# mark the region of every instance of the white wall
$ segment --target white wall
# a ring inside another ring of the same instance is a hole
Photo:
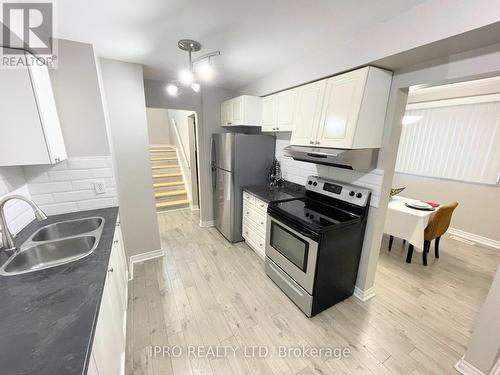
[[[149,154],[149,144],[143,81],[143,73],[141,65],[106,59],[100,59],[100,71],[104,96],[104,102],[108,115],[107,119],[116,177],[117,189],[120,201],[120,217],[122,225],[125,248],[128,256],[159,250],[161,246],[154,197]]]
[[[166,110],[157,108],[146,108],[148,131],[149,145],[171,145],[172,141],[170,129],[169,124],[168,113]]]
[[[78,157],[110,155],[110,151],[105,124],[104,114],[98,82],[95,56],[93,46],[89,44],[65,40],[58,40],[58,69],[49,69],[51,81],[68,157]]]

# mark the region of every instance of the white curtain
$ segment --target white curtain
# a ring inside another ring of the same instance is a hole
[[[412,119],[413,123],[403,124],[396,166],[396,172],[425,176],[488,184],[497,184],[500,170],[500,102],[489,102],[439,107],[415,109],[410,109],[405,113],[407,119]]]

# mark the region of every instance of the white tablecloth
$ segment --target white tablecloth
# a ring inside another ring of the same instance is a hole
[[[390,235],[406,240],[415,247],[417,251],[422,251],[424,244],[424,231],[435,211],[428,211],[413,209],[405,206],[405,202],[414,201],[414,200],[407,198],[396,196],[389,201],[387,215],[385,223],[384,232]]]

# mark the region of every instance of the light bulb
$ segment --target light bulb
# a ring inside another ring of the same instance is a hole
[[[167,93],[171,96],[177,96],[178,92],[178,87],[176,85],[172,84],[168,84],[166,88]]]
[[[198,93],[200,90],[200,85],[197,83],[192,83],[191,87],[194,92]]]
[[[211,81],[215,75],[215,71],[213,67],[210,63],[210,62],[206,60],[200,63],[197,68],[197,73],[200,78],[205,81]]]
[[[184,69],[179,72],[179,78],[180,82],[184,85],[189,86],[193,83],[193,78],[194,80],[193,73],[188,69]]]

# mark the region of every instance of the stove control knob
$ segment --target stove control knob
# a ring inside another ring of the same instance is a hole
[[[313,186],[317,186],[317,182],[315,182],[317,181],[313,182]]]
[[[355,192],[354,191],[350,191],[349,195],[352,196],[356,195],[355,194]]]
[[[314,215],[312,214],[310,214],[310,218],[313,219],[314,217]]]
[[[308,217],[309,217],[309,213],[305,213],[305,216]]]
[[[311,185],[312,183],[312,181],[308,181],[308,184]]]
[[[356,196],[358,198],[362,198],[362,194],[361,193],[357,193]]]

